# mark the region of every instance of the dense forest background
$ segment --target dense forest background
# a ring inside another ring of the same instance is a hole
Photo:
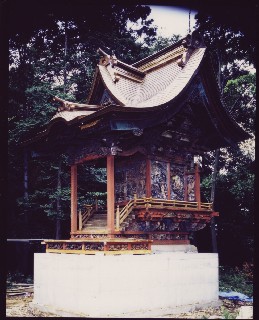
[[[130,64],[180,39],[180,35],[173,35],[172,23],[172,38],[163,38],[157,35],[156,27],[149,17],[150,6],[134,4],[112,4],[105,2],[97,6],[91,2],[87,3],[79,1],[40,1],[28,2],[30,10],[26,10],[26,1],[9,1],[7,7],[8,17],[9,63],[8,124],[8,182],[7,209],[7,238],[68,238],[70,230],[70,168],[67,164],[66,155],[43,158],[35,158],[30,151],[21,147],[20,143],[25,136],[32,133],[32,129],[46,124],[57,110],[52,96],[78,102],[85,103],[93,78],[95,67],[99,59],[96,49],[100,47],[108,52],[114,52],[119,59]],[[255,16],[252,9],[237,5],[229,7],[197,7],[196,26],[204,36],[205,43],[211,52],[211,57],[225,106],[230,114],[253,138],[245,142],[217,151],[218,160],[215,165],[215,152],[208,153],[203,160],[202,188],[203,200],[210,202],[212,195],[213,171],[217,171],[214,208],[221,213],[215,223],[220,263],[226,265],[240,265],[246,262],[253,263],[254,233],[254,184],[255,166],[254,151],[256,88],[255,60]],[[80,167],[79,194],[80,206],[84,201],[93,202],[97,197],[101,203],[105,197],[105,179],[102,170],[86,166]],[[201,251],[213,251],[210,225],[194,237],[193,241]],[[250,21],[240,19],[244,13],[250,14]],[[88,181],[87,185],[82,181]]]

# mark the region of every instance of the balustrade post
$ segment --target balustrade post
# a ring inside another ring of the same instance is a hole
[[[96,213],[98,210],[98,200],[96,196],[95,198],[95,207]]]
[[[116,215],[116,230],[119,230],[120,228],[120,216],[119,205],[117,206]]]
[[[196,163],[195,168],[195,199],[198,204],[198,209],[201,209],[201,203],[200,186],[200,172],[198,163]]]
[[[77,165],[75,164],[71,166],[71,232],[73,232],[77,231]]]
[[[114,231],[114,226],[115,206],[115,198],[114,191],[115,193],[114,178],[114,155],[108,155],[107,158],[107,227],[110,238],[111,237]]]
[[[79,213],[79,229],[81,232],[82,228],[82,213],[80,208]]]

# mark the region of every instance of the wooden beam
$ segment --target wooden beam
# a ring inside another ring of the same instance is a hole
[[[152,160],[148,159],[146,161],[146,197],[151,197],[151,161]]]
[[[107,224],[108,234],[110,234],[110,235],[114,232],[115,228],[114,224],[115,206],[115,196],[114,177],[114,156],[112,155],[108,155],[107,158]]]
[[[77,231],[77,165],[75,164],[71,166],[71,232],[73,232]]]
[[[170,175],[171,171],[170,162],[168,162],[167,165],[167,187],[168,195],[167,197],[169,201],[171,198],[171,186],[170,184],[171,180],[170,182],[171,173]]]
[[[201,203],[200,186],[200,173],[199,166],[196,162],[195,169],[195,201],[198,202],[198,209],[202,208],[201,207]]]

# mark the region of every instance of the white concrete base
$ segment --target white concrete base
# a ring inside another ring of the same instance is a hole
[[[172,245],[153,245],[152,243],[151,248],[151,249],[153,253],[166,252],[186,252],[184,253],[191,252],[198,252],[197,247],[196,247],[193,245],[188,244]]]
[[[95,255],[91,256],[87,255],[43,253],[36,253],[34,264],[34,296],[33,305],[50,312],[71,316],[108,317],[160,317],[181,312],[186,312],[209,305],[219,305],[218,294],[218,254],[171,252],[162,252],[157,254],[143,255],[123,255],[113,256]]]

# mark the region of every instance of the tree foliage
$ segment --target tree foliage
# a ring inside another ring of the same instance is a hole
[[[12,225],[8,230],[23,237],[30,237],[30,230],[28,224],[31,220],[35,223],[39,217],[45,217],[49,220],[56,220],[58,230],[60,220],[69,220],[70,206],[70,174],[66,158],[58,153],[49,159],[30,158],[29,165],[24,162],[23,149],[18,145],[25,136],[33,134],[33,130],[47,123],[56,112],[56,108],[52,100],[53,96],[58,96],[67,100],[85,103],[93,78],[94,71],[99,58],[96,50],[100,47],[110,54],[113,49],[120,59],[130,63],[134,59],[143,58],[148,51],[148,46],[154,41],[155,29],[148,17],[150,10],[148,6],[134,5],[104,4],[100,6],[80,4],[66,8],[67,4],[57,10],[55,3],[51,5],[47,2],[44,8],[40,4],[31,3],[35,11],[25,12],[23,19],[26,23],[19,29],[20,17],[17,16],[19,8],[24,11],[18,2],[16,7],[11,7],[15,1],[10,6],[11,17],[16,17],[17,25],[10,25],[9,58],[10,65],[9,80],[9,170],[9,201],[11,212],[8,222]],[[102,203],[102,196],[105,192],[105,176],[103,172],[82,167],[80,176],[84,181],[88,181],[87,186],[79,181],[79,207],[86,201],[93,202],[98,194]],[[13,229],[14,222],[17,217],[23,218],[23,224],[28,227]],[[132,29],[127,28],[129,21],[136,27]],[[23,182],[29,178],[28,189]],[[142,43],[136,42],[139,37],[143,39]],[[48,237],[54,237],[53,233]]]
[[[255,93],[256,85],[256,76],[254,72],[250,72],[249,67],[253,67],[255,60],[255,45],[248,33],[248,28],[240,28],[226,19],[222,21],[218,17],[201,12],[196,16],[197,20],[196,25],[204,36],[206,44],[212,53],[212,58],[215,73],[218,77],[223,102],[231,117],[245,130],[251,135],[251,139],[245,141],[220,150],[219,169],[216,185],[215,210],[221,214],[217,220],[217,226],[219,254],[221,263],[232,265],[241,264],[245,261],[253,259],[254,203],[254,173],[253,169],[254,155],[255,111],[256,97]],[[202,190],[209,201],[212,181],[212,166],[214,155],[208,152],[204,159],[204,175],[202,183]]]

